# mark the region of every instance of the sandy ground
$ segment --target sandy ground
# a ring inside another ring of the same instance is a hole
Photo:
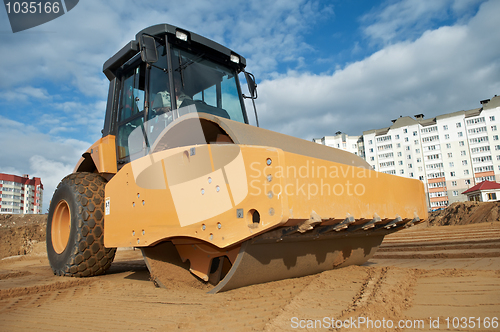
[[[206,294],[204,289],[190,287],[188,283],[175,283],[168,289],[156,288],[152,282],[139,250],[119,250],[112,266],[106,275],[84,279],[56,277],[52,274],[45,252],[45,242],[33,242],[28,255],[10,257],[0,260],[0,331],[22,331],[26,330],[53,331],[81,330],[90,331],[278,331],[422,331],[437,330],[468,331],[499,331],[500,327],[492,328],[496,318],[500,318],[500,221],[469,225],[427,227],[422,225],[387,236],[375,257],[363,266],[353,266],[305,277],[246,287],[215,295]]]

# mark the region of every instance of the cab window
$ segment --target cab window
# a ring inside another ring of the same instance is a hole
[[[125,71],[122,81],[122,86],[119,105],[119,109],[117,141],[117,150],[118,159],[121,160],[133,154],[141,153],[145,147],[140,137],[136,141],[135,137],[130,136],[135,128],[142,127],[143,123],[145,100],[145,65],[141,64],[136,67],[130,68]]]

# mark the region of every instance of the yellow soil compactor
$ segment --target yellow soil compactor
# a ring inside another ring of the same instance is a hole
[[[51,201],[47,226],[47,252],[52,269],[56,275],[84,277],[102,274],[111,266],[117,247],[135,247],[141,249],[152,277],[158,284],[168,288],[168,265],[183,265],[202,282],[209,282],[215,286],[210,292],[214,293],[253,284],[307,275],[353,264],[363,264],[372,256],[387,234],[421,222],[428,217],[422,181],[375,172],[362,158],[347,152],[249,125],[243,98],[257,98],[254,76],[244,71],[247,62],[242,56],[200,35],[166,24],[146,28],[105,63],[103,70],[110,82],[109,93],[102,137],[85,152],[72,173],[60,182]],[[238,76],[244,73],[250,96],[242,95]]]

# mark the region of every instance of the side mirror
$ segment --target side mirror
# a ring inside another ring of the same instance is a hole
[[[158,61],[158,54],[156,46],[156,42],[154,38],[150,36],[146,35],[142,35],[141,38],[141,58],[143,62],[150,63],[154,63]]]
[[[247,82],[249,93],[250,91],[250,98],[255,99],[257,98],[257,92],[256,87],[257,89],[257,85],[255,82],[255,78],[253,74],[246,72],[244,72],[245,77]]]
[[[257,112],[255,104],[255,99],[257,99],[257,85],[255,82],[255,78],[253,74],[246,72],[244,72],[250,94],[250,96],[248,97],[242,94],[243,98],[248,98],[252,100],[252,102],[255,114],[256,124],[259,128],[259,124]]]

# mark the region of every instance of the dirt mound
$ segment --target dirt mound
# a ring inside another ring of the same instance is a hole
[[[36,224],[41,224],[45,225],[47,220],[47,215],[43,214],[44,215],[36,214],[0,214],[0,229],[16,227],[21,226],[28,226]]]
[[[500,202],[457,202],[452,204],[447,208],[443,210],[429,214],[428,224],[431,226],[454,225],[463,225],[487,222],[492,222],[499,221],[500,211]]]
[[[30,253],[33,249],[33,245],[38,242],[45,241],[46,225],[47,215],[0,215],[0,259],[11,256],[18,255],[24,255]]]

